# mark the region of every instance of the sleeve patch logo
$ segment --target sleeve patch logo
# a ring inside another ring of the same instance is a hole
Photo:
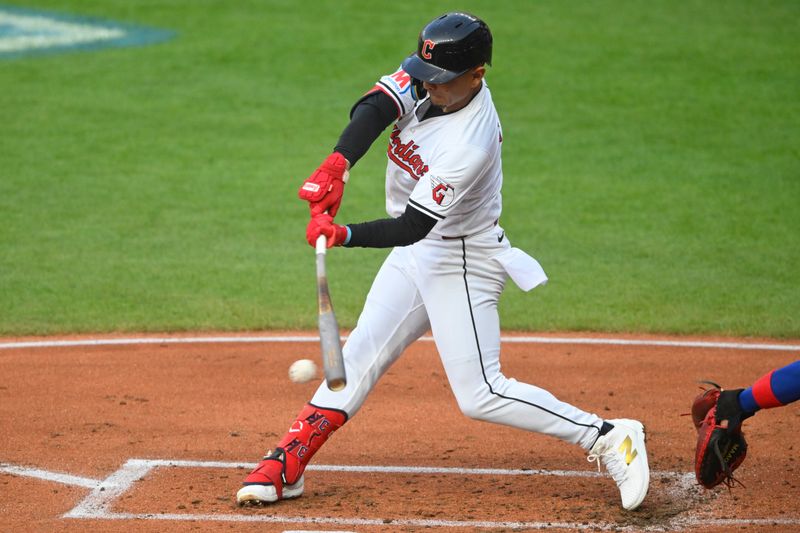
[[[432,198],[439,206],[446,207],[452,203],[455,197],[455,189],[449,184],[440,179],[431,176]]]
[[[402,94],[411,88],[411,76],[401,69],[399,69],[394,73],[383,78],[383,81],[392,86],[392,87],[397,94]]]

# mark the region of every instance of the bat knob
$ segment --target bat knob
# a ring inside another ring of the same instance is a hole
[[[346,380],[339,378],[341,379],[335,379],[327,381],[327,385],[330,390],[334,392],[338,392],[342,390],[346,387]]]

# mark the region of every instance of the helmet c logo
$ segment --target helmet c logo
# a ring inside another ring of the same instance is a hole
[[[435,46],[434,42],[430,40],[425,40],[421,49],[421,57],[429,60],[432,56],[431,52]]]

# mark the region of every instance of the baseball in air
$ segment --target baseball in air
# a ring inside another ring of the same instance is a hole
[[[297,383],[305,383],[315,378],[317,374],[317,367],[314,361],[307,359],[302,359],[294,362],[289,369],[289,377],[292,382]]]

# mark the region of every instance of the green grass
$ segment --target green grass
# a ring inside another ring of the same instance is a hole
[[[79,332],[314,328],[316,320],[313,253],[303,239],[307,208],[296,198],[296,188],[332,149],[353,102],[383,73],[391,71],[415,45],[416,34],[425,22],[447,9],[464,8],[487,19],[495,35],[495,58],[487,76],[504,126],[505,209],[501,221],[513,243],[538,258],[551,278],[549,285],[526,294],[511,285],[501,300],[502,325],[507,329],[709,333],[800,338],[800,34],[797,29],[800,5],[793,1],[579,2],[486,1],[386,3],[366,11],[363,2],[172,1],[64,0],[12,4],[175,30],[177,37],[157,45],[0,60],[0,335]],[[352,327],[385,251],[335,249],[329,256],[331,288],[341,324]],[[338,221],[357,222],[383,216],[384,137],[354,169]]]

